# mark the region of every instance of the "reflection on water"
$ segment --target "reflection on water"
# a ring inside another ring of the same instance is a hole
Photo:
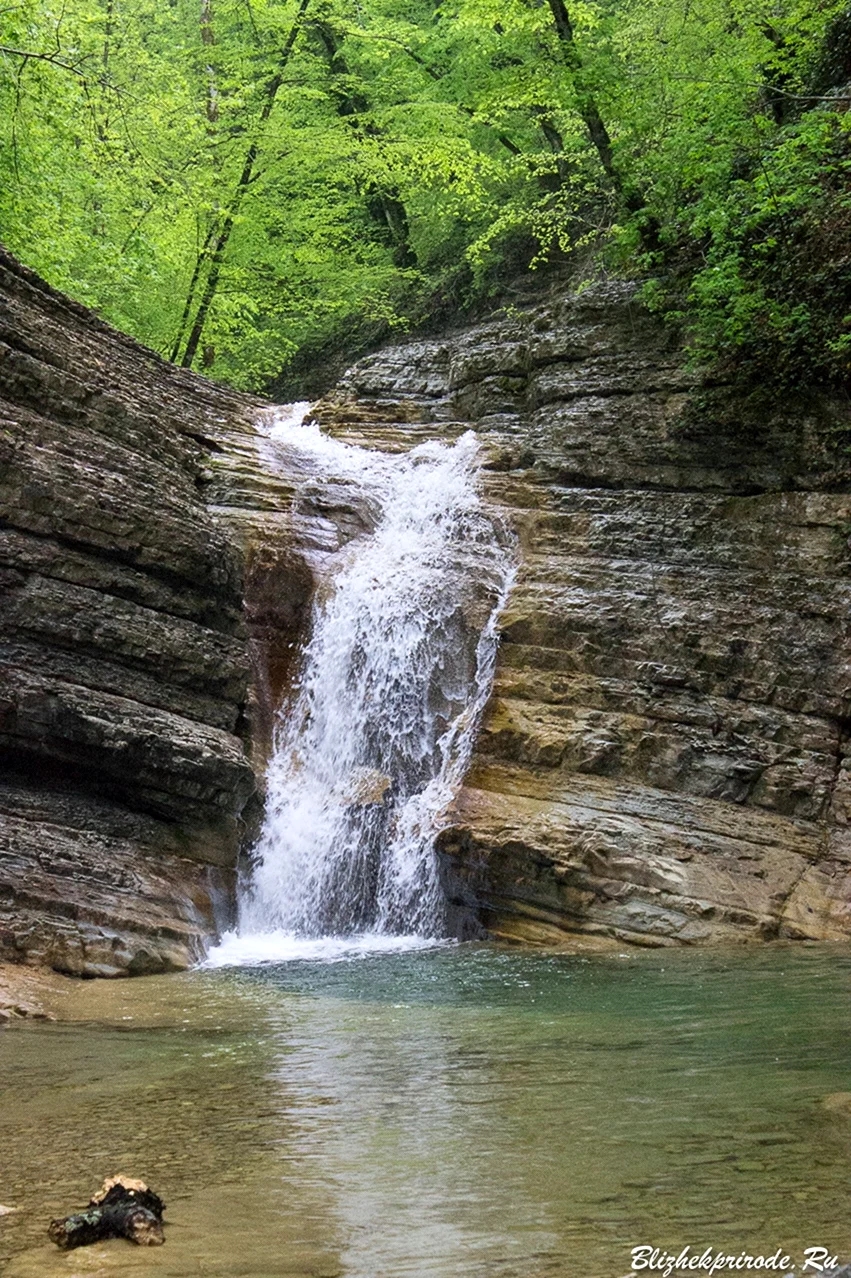
[[[752,951],[636,953],[588,958],[523,954],[454,945],[441,949],[79,986],[74,995],[75,1024],[17,1026],[0,1034],[0,1201],[23,1210],[0,1220],[0,1256],[10,1256],[6,1278],[125,1274],[382,1278],[616,1278],[629,1270],[629,1248],[640,1243],[800,1254],[804,1246],[824,1243],[849,1260],[851,1110],[823,1098],[851,1090],[848,1050],[850,956],[847,949],[774,946]],[[146,1177],[167,1200],[168,1245],[152,1251],[114,1242],[64,1256],[43,1241],[47,1218],[81,1204],[103,1176],[121,1170]]]

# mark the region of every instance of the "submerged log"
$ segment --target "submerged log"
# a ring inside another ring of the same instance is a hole
[[[111,1238],[123,1237],[139,1245],[161,1245],[164,1241],[162,1216],[166,1205],[144,1182],[120,1175],[104,1181],[102,1187],[91,1199],[86,1210],[66,1217],[52,1220],[48,1229],[49,1236],[60,1248],[68,1250]]]

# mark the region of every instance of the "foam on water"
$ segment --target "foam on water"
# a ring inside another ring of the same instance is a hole
[[[373,933],[343,937],[300,937],[281,931],[242,935],[236,932],[225,933],[219,945],[215,947],[200,966],[207,969],[230,966],[252,966],[296,961],[317,962],[336,962],[383,954],[396,954],[443,946],[451,942],[422,936]]]
[[[472,431],[452,443],[430,442],[399,456],[363,449],[326,436],[315,423],[305,421],[309,404],[282,409],[263,428],[271,463],[304,473],[313,491],[326,485],[339,507],[341,495],[373,529],[351,539],[336,555],[329,579],[319,590],[297,684],[281,711],[268,775],[266,817],[241,900],[238,933],[225,939],[208,959],[215,964],[328,954],[337,946],[402,948],[445,933],[444,906],[433,842],[468,765],[476,728],[491,687],[497,646],[497,621],[513,576],[513,542],[483,502],[478,489],[479,445]]]

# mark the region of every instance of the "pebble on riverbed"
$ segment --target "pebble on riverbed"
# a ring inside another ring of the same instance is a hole
[[[832,1113],[842,1115],[847,1117],[851,1117],[851,1092],[836,1092],[823,1097],[822,1104],[826,1110]]]

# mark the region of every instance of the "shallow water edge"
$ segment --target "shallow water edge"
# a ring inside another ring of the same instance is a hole
[[[851,1096],[848,1044],[851,955],[845,946],[802,946],[576,955],[535,953],[459,944],[399,953],[348,955],[116,982],[63,982],[61,1022],[16,1024],[0,1035],[0,1202],[21,1209],[0,1221],[4,1277],[144,1273],[262,1278],[295,1274],[355,1278],[559,1278],[573,1274],[617,1278],[628,1271],[632,1246],[702,1247],[770,1254],[780,1245],[797,1258],[805,1246],[823,1244],[849,1260]],[[44,1241],[47,1219],[82,1204],[103,1176],[120,1170],[146,1177],[167,1200],[167,1245],[151,1253],[117,1241],[66,1256]]]

